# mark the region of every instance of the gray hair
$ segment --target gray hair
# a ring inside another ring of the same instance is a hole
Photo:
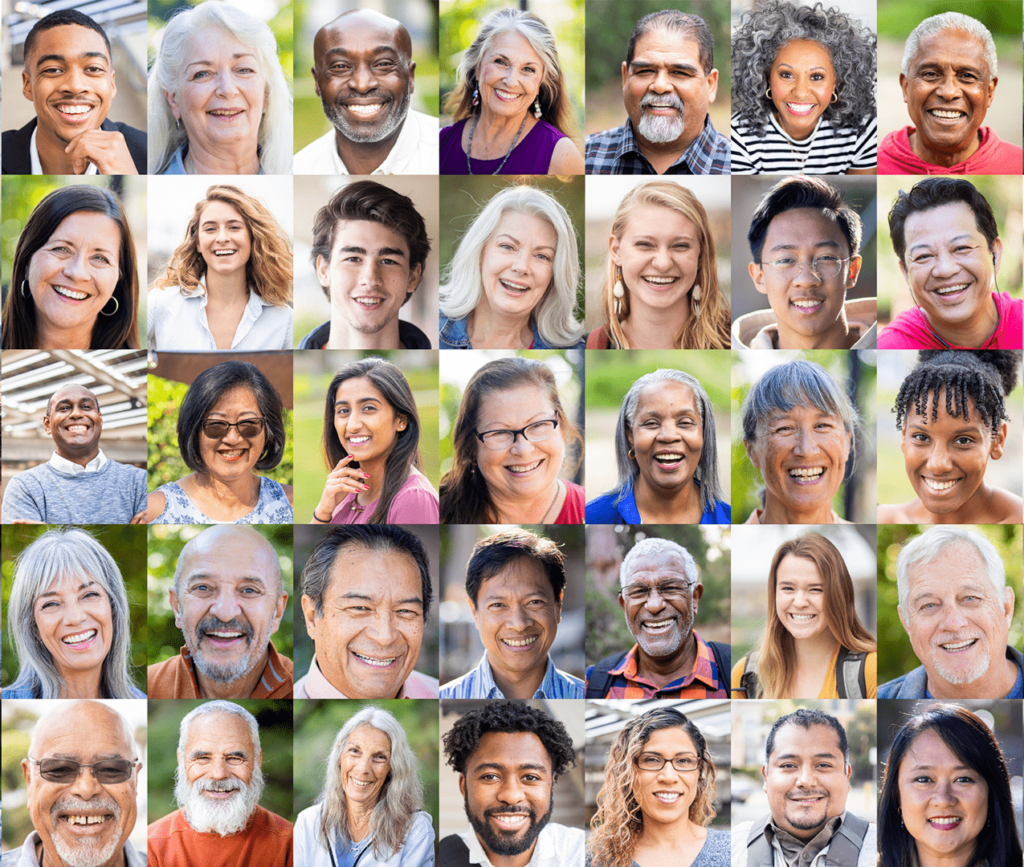
[[[483,292],[481,265],[484,246],[496,231],[504,214],[508,211],[536,216],[550,223],[557,237],[552,286],[534,311],[537,328],[543,341],[552,347],[572,346],[581,339],[582,325],[575,315],[580,274],[577,238],[573,225],[563,205],[551,194],[528,185],[519,185],[506,188],[494,195],[464,233],[450,263],[445,269],[444,282],[440,289],[440,310],[443,316],[462,320],[478,306]]]
[[[626,555],[620,568],[620,588],[626,588],[628,579],[632,576],[636,560],[644,556],[656,556],[664,554],[673,555],[681,559],[684,565],[684,574],[691,585],[696,584],[699,580],[699,573],[694,559],[690,553],[680,545],[670,540],[661,538],[647,538],[637,543]]]
[[[184,123],[177,129],[175,119],[164,93],[176,93],[188,57],[186,46],[192,35],[202,30],[217,27],[231,34],[254,51],[266,85],[265,112],[260,124],[257,141],[262,169],[267,174],[290,174],[292,170],[292,98],[291,91],[279,58],[276,40],[268,24],[221,0],[205,0],[197,5],[178,11],[165,26],[148,80],[148,97],[149,175],[159,174],[168,166],[175,152],[188,141]]]
[[[950,545],[972,545],[984,562],[987,576],[1000,598],[1005,585],[1005,566],[995,546],[977,532],[956,526],[937,526],[926,530],[902,546],[897,558],[897,587],[900,608],[909,616],[906,603],[910,588],[909,572],[914,567],[932,562]]]
[[[986,62],[993,78],[998,76],[997,54],[993,38],[987,27],[975,18],[958,12],[945,12],[925,19],[911,32],[905,44],[901,67],[902,75],[908,75],[910,63],[918,53],[921,40],[928,37],[947,30],[962,31],[977,39],[982,43]]]
[[[337,835],[346,843],[352,842],[347,816],[347,807],[339,762],[341,752],[353,731],[364,725],[379,730],[387,736],[391,744],[390,769],[370,817],[369,832],[372,838],[375,859],[382,862],[388,860],[401,850],[416,813],[423,809],[423,789],[417,774],[417,761],[402,727],[390,713],[376,706],[367,706],[352,716],[338,732],[328,758],[325,784],[318,801],[323,804],[317,835],[319,843],[329,851]]]
[[[248,726],[255,756],[259,756],[262,752],[260,743],[258,723],[254,716],[248,711],[236,703],[224,700],[213,700],[197,706],[182,719],[179,728],[179,735],[178,750],[184,754],[188,737],[189,728],[193,720],[200,716],[220,713],[233,714],[242,718]]]
[[[101,669],[100,698],[125,699],[134,697],[130,652],[131,626],[126,588],[118,566],[108,551],[90,533],[75,527],[47,530],[26,548],[16,560],[7,613],[9,636],[19,658],[19,672],[9,690],[31,690],[33,696],[45,699],[58,699],[65,684],[49,652],[42,643],[35,617],[34,604],[37,598],[53,584],[60,586],[79,578],[88,578],[103,588],[110,604],[112,630],[110,647]]]
[[[623,400],[615,433],[615,444],[618,473],[618,486],[614,502],[617,506],[625,498],[628,485],[635,482],[639,474],[639,467],[636,461],[628,457],[630,448],[626,433],[632,427],[641,392],[649,385],[670,381],[678,382],[688,387],[694,392],[701,421],[703,441],[702,453],[693,477],[699,482],[702,513],[714,507],[714,502],[724,500],[724,495],[719,478],[716,433],[712,403],[706,391],[696,378],[680,370],[662,368],[636,379]]]

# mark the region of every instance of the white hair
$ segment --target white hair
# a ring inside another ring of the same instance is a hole
[[[1005,567],[994,545],[975,531],[953,526],[947,527],[932,527],[902,546],[897,558],[897,584],[899,604],[904,613],[909,615],[906,603],[910,588],[909,572],[912,568],[932,562],[950,545],[972,545],[984,562],[987,575],[1000,599],[1005,586]]]
[[[911,32],[905,44],[901,67],[903,75],[908,74],[910,64],[918,53],[921,40],[928,37],[947,30],[962,31],[976,38],[982,43],[986,62],[993,78],[998,76],[997,54],[993,38],[989,30],[979,20],[959,12],[945,12],[925,19]]]
[[[692,586],[699,581],[699,573],[694,559],[690,553],[680,545],[670,540],[659,538],[647,538],[637,543],[627,554],[623,560],[620,570],[620,588],[625,588],[633,573],[636,560],[644,556],[656,556],[666,554],[678,557],[683,563],[685,576]]]
[[[248,726],[255,756],[259,756],[261,751],[258,722],[252,714],[236,703],[224,700],[213,700],[198,706],[188,713],[182,720],[179,727],[179,735],[178,750],[184,754],[187,742],[189,727],[194,719],[200,716],[218,713],[234,714],[242,718]]]

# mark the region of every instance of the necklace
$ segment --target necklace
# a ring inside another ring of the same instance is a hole
[[[495,175],[500,174],[502,169],[513,151],[525,126],[528,116],[528,112],[524,117],[519,129],[508,151],[500,164],[492,174]],[[473,175],[471,160],[471,153],[473,137],[480,116],[478,113],[474,118],[469,135],[469,141],[466,154],[467,156],[467,174]]]
[[[541,521],[542,524],[546,523],[548,515],[555,503],[561,490],[561,486],[560,481],[556,480],[554,495],[543,515]]]

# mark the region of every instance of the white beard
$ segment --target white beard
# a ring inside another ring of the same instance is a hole
[[[264,779],[259,765],[254,768],[250,782],[246,784],[235,778],[219,781],[199,781],[191,784],[187,781],[183,767],[180,763],[175,773],[175,799],[183,811],[190,826],[199,833],[215,833],[222,837],[232,836],[244,830],[257,806],[264,788]],[[223,801],[211,801],[201,793],[209,791],[238,791],[237,795]]]

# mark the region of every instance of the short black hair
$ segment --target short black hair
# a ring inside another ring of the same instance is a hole
[[[819,209],[825,217],[837,223],[848,243],[851,257],[859,256],[862,236],[862,220],[855,210],[847,203],[844,192],[823,179],[815,176],[788,177],[775,184],[761,200],[754,212],[748,233],[748,241],[754,262],[760,262],[770,224],[774,218],[787,211],[803,208]]]
[[[226,392],[239,387],[248,388],[255,396],[264,423],[265,443],[263,452],[255,465],[256,470],[275,468],[282,460],[285,444],[285,434],[282,399],[268,378],[252,363],[237,361],[227,361],[212,366],[196,377],[180,406],[176,428],[180,453],[187,466],[195,472],[203,473],[207,471],[201,455],[200,440],[203,436],[202,421]]]
[[[470,711],[461,716],[443,738],[443,748],[447,758],[447,764],[460,774],[465,774],[468,759],[478,747],[482,735],[492,732],[507,733],[532,733],[540,739],[550,757],[554,779],[576,764],[576,755],[571,738],[563,724],[545,713],[522,702],[514,701],[494,701],[481,708]]]
[[[23,47],[23,61],[26,65],[37,38],[40,33],[58,26],[75,25],[93,30],[101,35],[107,48],[108,59],[111,59],[111,45],[108,37],[104,30],[94,19],[74,8],[70,8],[52,12],[35,23],[26,36]]]
[[[566,582],[565,571],[565,557],[554,542],[527,530],[506,530],[477,542],[468,561],[465,588],[475,607],[480,588],[484,581],[494,577],[510,563],[520,559],[534,561],[541,565],[557,600],[561,600]]]
[[[705,21],[697,15],[673,9],[665,9],[645,15],[637,21],[630,35],[627,47],[627,66],[633,62],[637,42],[650,31],[659,30],[673,33],[698,43],[699,59],[705,75],[710,75],[714,65],[713,55],[714,49],[713,35]]]
[[[302,571],[302,594],[309,597],[314,604],[317,617],[323,617],[325,596],[331,583],[334,566],[342,549],[349,545],[362,547],[370,551],[397,552],[409,556],[414,562],[420,573],[423,604],[423,619],[426,621],[433,595],[428,555],[422,542],[416,535],[396,525],[390,524],[367,524],[363,525],[340,525],[332,528],[316,544]],[[387,576],[379,576],[381,581],[385,581]]]
[[[844,757],[845,765],[850,766],[850,752],[847,736],[844,728],[835,717],[821,710],[801,708],[778,719],[772,727],[766,741],[765,752],[765,760],[766,766],[774,749],[776,733],[779,729],[788,724],[807,729],[814,725],[826,726],[834,730],[837,736],[840,749]]]
[[[910,215],[940,207],[944,205],[962,203],[968,205],[974,213],[977,228],[985,237],[991,253],[995,241],[999,235],[993,210],[985,197],[967,179],[936,177],[922,180],[913,186],[909,192],[899,191],[888,215],[890,235],[894,250],[899,260],[903,262],[906,251],[905,222]]]

